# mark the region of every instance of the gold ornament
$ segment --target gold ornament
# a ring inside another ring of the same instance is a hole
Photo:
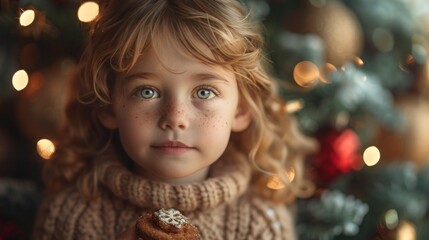
[[[379,131],[376,136],[376,145],[380,151],[382,159],[413,161],[419,167],[426,165],[429,160],[429,149],[428,145],[429,141],[429,129],[427,125],[429,122],[429,97],[420,94],[413,96],[411,95],[402,97],[395,103],[402,113],[406,121],[405,128],[400,131],[395,131],[382,128]]]
[[[331,1],[321,6],[315,6],[307,2],[299,9],[285,19],[285,27],[288,31],[300,34],[314,34],[319,36],[325,42],[326,58],[326,62],[330,63],[338,67],[342,66],[347,60],[353,60],[355,56],[359,55],[363,44],[363,36],[360,24],[355,15],[345,6],[339,2]]]

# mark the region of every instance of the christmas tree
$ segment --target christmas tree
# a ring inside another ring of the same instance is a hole
[[[429,198],[429,135],[426,125],[429,121],[429,28],[429,8],[425,0],[245,0],[254,17],[263,22],[267,55],[272,62],[271,74],[280,81],[282,97],[287,101],[287,108],[298,120],[301,130],[319,141],[319,151],[306,160],[307,173],[317,187],[312,197],[297,200],[297,213],[296,230],[300,240],[358,239],[429,239],[429,214],[428,210]],[[55,141],[58,128],[62,121],[68,81],[71,77],[85,42],[86,23],[92,21],[98,14],[98,3],[67,0],[28,0],[24,1],[0,1],[0,239],[27,239],[43,189],[40,177],[40,168],[55,150]]]

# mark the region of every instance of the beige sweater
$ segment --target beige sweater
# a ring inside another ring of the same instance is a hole
[[[100,188],[100,197],[95,201],[87,202],[75,187],[66,189],[57,195],[45,199],[40,209],[33,239],[59,239],[63,240],[74,239],[116,239],[117,235],[134,225],[136,220],[143,211],[148,208],[176,208],[186,215],[191,223],[198,227],[203,239],[210,240],[256,240],[273,239],[290,240],[295,239],[293,223],[289,212],[284,205],[277,205],[256,196],[252,196],[248,188],[250,176],[250,166],[243,157],[237,156],[232,159],[220,160],[212,166],[210,176],[206,181],[194,184],[174,185],[149,181],[132,173],[117,159],[111,158],[103,159],[96,169]]]

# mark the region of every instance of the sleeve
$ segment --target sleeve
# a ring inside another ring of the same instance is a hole
[[[292,215],[289,209],[286,205],[282,204],[276,204],[268,200],[257,198],[252,201],[252,225],[251,232],[254,239],[271,240],[296,240],[296,237],[294,225],[294,220]]]

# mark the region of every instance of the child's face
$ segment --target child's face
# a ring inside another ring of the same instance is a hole
[[[100,118],[102,122],[106,127],[119,130],[120,139],[124,149],[129,156],[136,164],[140,173],[151,179],[162,180],[187,179],[194,182],[207,171],[208,167],[222,155],[229,141],[231,131],[242,131],[249,125],[250,115],[247,109],[239,104],[239,94],[236,79],[232,70],[219,66],[206,65],[191,57],[183,55],[172,46],[165,46],[155,52],[153,48],[145,52],[129,72],[118,76],[115,84],[113,96],[113,112],[109,114],[102,114]]]

